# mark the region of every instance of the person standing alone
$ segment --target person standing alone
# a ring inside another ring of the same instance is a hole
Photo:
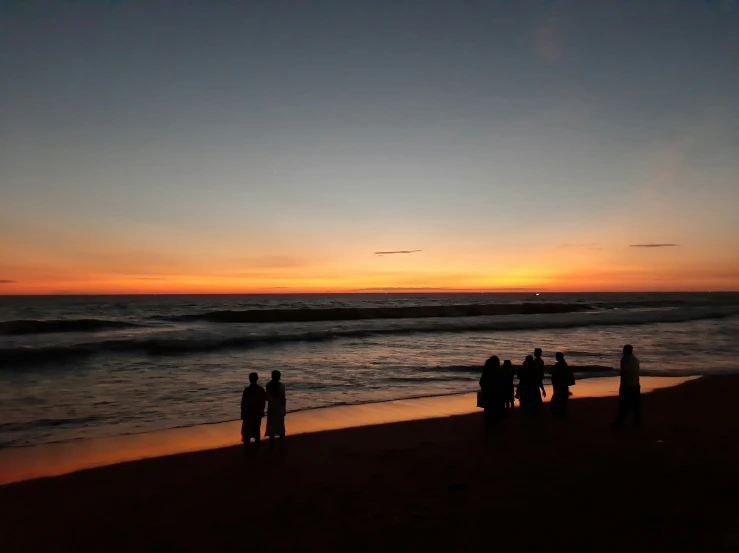
[[[618,404],[618,413],[617,418],[611,426],[613,428],[620,428],[624,423],[629,414],[633,412],[634,425],[639,428],[641,424],[641,405],[640,382],[639,376],[640,372],[640,368],[639,361],[633,353],[633,348],[630,344],[623,347],[623,355],[620,362],[620,372],[621,370]]]
[[[247,452],[252,438],[254,439],[255,449],[258,452],[260,441],[260,429],[266,403],[266,393],[264,389],[257,384],[258,380],[258,375],[255,371],[249,374],[250,385],[244,389],[241,402],[241,413],[242,425],[241,432],[244,445]]]

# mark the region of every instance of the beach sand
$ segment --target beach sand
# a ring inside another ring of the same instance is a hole
[[[83,469],[154,457],[226,447],[240,443],[241,421],[224,422],[90,439],[78,439],[26,447],[0,448],[0,485],[45,476],[55,476]],[[300,434],[364,426],[465,414],[476,412],[476,393],[468,393],[350,405],[336,406],[292,412],[288,416],[288,426],[291,437]],[[600,397],[618,395],[619,377],[599,377],[579,380],[575,393],[577,397]],[[696,377],[662,377],[642,376],[641,383],[643,392],[676,385]],[[266,427],[262,420],[262,435]]]
[[[568,423],[558,424],[547,415],[530,428],[516,411],[485,444],[480,413],[297,435],[289,439],[286,454],[264,452],[257,458],[245,459],[241,447],[229,447],[117,464],[55,477],[20,482],[0,487],[0,535],[3,552],[88,551],[366,551],[389,550],[475,551],[512,548],[528,551],[703,551],[739,549],[739,418],[737,414],[739,376],[706,377],[644,396],[645,428],[612,432],[606,428],[615,415],[616,399],[612,397],[573,400]]]

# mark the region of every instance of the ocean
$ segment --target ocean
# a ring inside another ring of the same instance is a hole
[[[540,346],[549,365],[561,350],[579,378],[615,375],[623,343],[633,344],[645,374],[672,376],[739,372],[739,293],[534,293],[372,294],[80,296],[0,296],[0,447],[17,447],[95,437],[120,435],[235,420],[239,417],[239,401],[250,372],[257,371],[264,386],[274,368],[281,370],[288,393],[288,411],[475,392],[483,361],[493,354],[518,364]]]

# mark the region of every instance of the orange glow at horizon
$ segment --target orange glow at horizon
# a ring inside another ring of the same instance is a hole
[[[418,253],[378,256],[372,252],[392,249],[377,247],[393,242],[389,239],[379,240],[371,233],[344,236],[311,226],[278,238],[240,240],[239,233],[150,233],[140,235],[128,229],[106,228],[95,234],[73,225],[44,227],[44,218],[36,215],[33,226],[17,219],[13,226],[21,231],[19,240],[0,242],[0,294],[110,294],[269,293],[503,291],[587,292],[592,291],[739,291],[739,259],[732,251],[733,237],[686,245],[641,248],[628,246],[643,229],[620,233],[620,218],[599,221],[598,234],[585,243],[576,240],[575,232],[553,236],[510,234],[505,241],[479,233],[460,233],[460,237],[419,231],[403,241],[414,246]]]
[[[739,279],[728,270],[716,274],[706,271],[677,272],[673,273],[656,269],[581,269],[566,273],[559,273],[533,268],[491,276],[479,271],[471,271],[466,275],[418,271],[392,274],[353,272],[343,275],[337,271],[337,277],[316,276],[298,271],[291,275],[277,273],[272,277],[264,276],[257,278],[208,275],[151,275],[77,274],[59,279],[48,279],[27,274],[22,282],[5,282],[0,289],[0,295],[48,294],[216,294],[302,293],[441,292],[529,292],[542,291],[553,292],[642,291],[726,291],[739,290]]]

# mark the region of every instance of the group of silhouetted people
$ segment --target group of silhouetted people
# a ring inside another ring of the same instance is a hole
[[[526,357],[518,372],[518,385],[514,386],[515,371],[510,360],[505,360],[502,365],[498,356],[492,356],[485,362],[479,383],[478,406],[484,408],[484,416],[488,429],[492,423],[504,418],[514,405],[514,400],[518,399],[522,413],[526,415],[536,415],[542,410],[543,398],[547,395],[544,385],[545,367],[541,348],[536,348],[533,356]],[[633,346],[625,345],[620,365],[621,371],[621,378],[619,390],[619,406],[617,419],[611,426],[615,428],[622,426],[629,414],[633,413],[635,425],[639,426],[641,422],[641,399],[639,377],[639,361],[633,354]],[[558,419],[563,419],[567,416],[569,400],[571,395],[569,387],[575,385],[574,373],[565,360],[563,353],[557,352],[555,356],[556,362],[550,371],[553,394],[550,403],[553,414]]]
[[[546,391],[544,385],[545,367],[541,348],[536,348],[533,356],[527,355],[517,374],[519,385],[515,385],[516,372],[510,360],[505,360],[502,364],[497,356],[492,356],[485,362],[479,383],[478,406],[484,408],[484,416],[488,429],[496,421],[503,419],[513,408],[517,398],[522,412],[527,416],[540,414]],[[280,437],[281,447],[285,442],[286,394],[280,371],[276,370],[272,372],[272,380],[263,389],[258,383],[258,373],[252,372],[249,376],[250,385],[244,389],[241,403],[242,439],[248,451],[253,439],[255,451],[260,446],[261,422],[266,410],[267,420],[265,435],[270,438],[270,448],[274,445],[275,437]],[[617,428],[621,427],[629,415],[633,414],[635,426],[641,426],[640,366],[631,345],[625,345],[620,364],[621,371],[619,393],[618,416],[611,426]],[[555,417],[560,420],[566,418],[571,394],[569,387],[575,385],[574,373],[565,360],[563,353],[557,352],[555,356],[556,361],[550,371],[552,391],[550,406]]]
[[[485,363],[480,380],[480,392],[478,396],[478,406],[484,409],[485,421],[490,422],[502,419],[509,410],[513,408],[515,399],[519,400],[521,409],[528,413],[535,413],[540,410],[542,403],[542,396],[546,397],[546,391],[543,384],[544,374],[544,363],[541,349],[537,348],[532,356],[527,356],[518,372],[518,387],[514,386],[515,371],[510,360],[505,360],[501,366],[500,359],[496,356],[492,356]],[[566,414],[566,400],[560,400],[561,397],[569,398],[569,386],[574,384],[574,378],[566,363],[562,354],[558,352],[556,369],[558,385],[562,379],[559,375],[564,371],[568,371],[572,381],[568,378],[566,382],[566,390],[563,397],[561,393],[557,393],[557,413],[562,415]],[[563,392],[558,386],[557,392]]]
[[[242,440],[248,451],[253,438],[254,449],[258,450],[260,442],[261,426],[261,421],[265,413],[265,407],[267,407],[267,421],[265,435],[270,438],[270,449],[274,444],[275,436],[280,436],[281,447],[284,446],[285,434],[286,399],[284,383],[280,382],[281,372],[275,369],[272,373],[272,380],[266,385],[266,390],[258,384],[258,373],[252,372],[249,376],[250,385],[245,388],[242,396],[241,407],[242,430],[241,428]]]

